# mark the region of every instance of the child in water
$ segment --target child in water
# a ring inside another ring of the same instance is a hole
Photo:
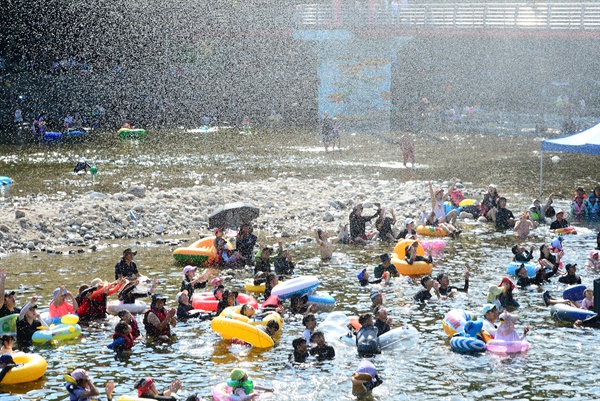
[[[515,322],[518,320],[518,316],[510,314],[506,311],[499,315],[500,324],[496,333],[495,340],[512,341],[520,341],[524,340],[526,335],[530,330],[530,326],[525,326],[523,336],[519,336],[514,327]]]
[[[531,218],[528,212],[519,214],[519,219],[514,227],[514,233],[520,238],[524,239],[528,237],[530,233],[530,229],[531,230],[538,228],[536,224]]]
[[[116,352],[118,356],[130,355],[133,353],[132,349],[134,345],[134,338],[132,334],[132,329],[127,323],[121,322],[116,325],[115,329],[115,333],[113,335],[113,342],[106,347]]]
[[[230,376],[230,380],[227,381],[227,386],[232,387],[232,396],[238,396],[234,399],[242,401],[252,400],[259,396],[259,393],[254,390],[259,390],[269,392],[274,392],[274,389],[265,387],[255,386],[252,380],[249,379],[245,370],[238,368],[231,370]]]
[[[357,396],[364,396],[372,392],[372,389],[382,384],[384,382],[378,376],[376,368],[371,362],[364,358],[360,363],[350,379],[352,384],[352,395]]]
[[[319,229],[315,231],[316,237],[316,241],[320,248],[321,256],[321,260],[326,261],[331,260],[333,252],[333,243],[338,241],[337,238],[330,241],[328,235],[328,231]]]
[[[584,294],[584,298],[581,303],[581,309],[588,310],[594,310],[594,294],[592,289],[586,289],[583,294]]]

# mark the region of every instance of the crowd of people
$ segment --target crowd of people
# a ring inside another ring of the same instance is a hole
[[[176,307],[167,307],[169,298],[157,292],[158,280],[147,280],[141,273],[135,261],[137,250],[126,248],[115,266],[113,283],[97,278],[79,287],[77,294],[72,294],[64,284],[54,290],[47,315],[51,320],[70,314],[77,314],[82,324],[106,319],[108,298],[115,295],[122,304],[135,304],[140,298],[150,298],[149,307],[144,311],[140,326],[137,318],[127,310],[120,311],[109,348],[120,358],[129,358],[141,338],[168,343],[173,341],[172,328],[191,319],[209,320],[232,308],[243,317],[256,318],[278,313],[288,319],[300,317],[305,331],[291,342],[293,350],[288,360],[294,365],[333,360],[336,355],[334,347],[327,342],[325,334],[317,328],[317,305],[310,303],[307,295],[294,294],[287,305],[271,296],[271,292],[281,279],[289,279],[296,273],[292,254],[280,241],[276,247],[258,244],[251,223],[241,224],[237,231],[234,248],[221,227],[214,230],[214,266],[201,272],[193,265],[183,267],[180,289],[175,298]],[[509,313],[521,306],[512,293],[516,287],[542,286],[555,277],[566,285],[581,284],[583,280],[577,274],[577,264],[569,263],[563,266],[565,255],[562,237],[558,235],[551,243],[540,245],[534,277],[529,274],[526,265],[535,260],[535,246],[527,248],[519,244],[512,247],[512,261],[520,265],[515,269],[516,283],[508,276],[489,286],[486,302],[481,309],[482,320],[468,328],[496,338],[522,340],[529,330],[527,325],[521,337],[514,330],[515,317]],[[330,260],[336,243],[361,245],[376,239],[389,242],[407,239],[404,261],[409,264],[417,262],[433,263],[432,255],[420,256],[416,251],[421,240],[415,229],[415,219],[406,218],[403,230],[396,229],[396,216],[393,210],[387,211],[376,203],[375,213],[363,216],[364,205],[356,204],[349,215],[349,225],[341,225],[337,238],[330,239],[326,230],[317,229],[314,235],[324,261]],[[371,310],[359,315],[356,326],[351,326],[358,355],[365,359],[381,353],[379,338],[392,330],[394,321],[389,315],[382,292],[371,286],[387,286],[399,274],[388,253],[381,254],[371,274],[365,267],[357,274],[358,286],[371,289]],[[6,289],[7,275],[0,270],[0,318],[17,313],[16,337],[4,334],[0,354],[0,378],[15,365],[11,355],[17,352],[30,352],[34,332],[49,326],[38,310],[39,297],[34,295],[20,308],[16,305],[15,292]],[[446,199],[456,202],[455,183],[453,178],[448,189],[434,189],[430,182],[431,211],[424,211],[421,224],[444,227],[449,237],[456,239],[460,233],[456,209],[446,211]],[[451,285],[449,273],[442,271],[433,277],[429,275],[420,278],[421,289],[411,298],[415,304],[425,304],[433,300],[451,298],[460,293],[468,293],[470,273],[466,268],[462,286]],[[254,268],[253,285],[265,285],[263,306],[261,310],[239,302],[239,293],[233,288],[227,288],[219,274],[222,269],[239,270],[247,266]],[[525,231],[506,208],[506,199],[499,197],[495,186],[490,185],[477,209],[482,216],[492,221],[497,229],[512,228],[520,238]],[[77,368],[66,379],[66,388],[72,401],[83,400],[100,394],[92,379],[83,368]],[[231,372],[227,384],[240,399],[254,399],[262,391],[272,390],[254,385],[244,370],[237,368]],[[353,395],[367,393],[384,382],[375,371],[362,362],[352,376]],[[140,397],[171,401],[182,383],[176,380],[164,392],[158,392],[153,377],[140,378],[135,387]],[[545,222],[552,206],[552,194],[543,206],[539,200],[534,200],[525,219],[528,231]],[[586,310],[594,310],[593,290],[587,289],[579,302],[552,297],[548,291],[543,293],[542,300],[545,305],[566,304]],[[196,290],[211,291],[217,303],[216,312],[206,312],[193,309],[192,302]],[[582,198],[593,207],[600,192],[597,187],[589,198],[579,187],[572,202],[577,203]],[[563,210],[557,210],[549,229],[568,229]],[[276,321],[271,321],[259,328],[271,338],[282,329]],[[600,233],[597,248],[591,252],[587,263],[594,268],[600,267]],[[111,400],[115,383],[108,381],[105,388],[106,397]],[[367,226],[375,217],[374,233],[367,233]],[[593,213],[585,213],[586,218],[594,217]]]

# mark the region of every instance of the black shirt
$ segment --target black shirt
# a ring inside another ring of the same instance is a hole
[[[190,281],[186,276],[182,281],[182,282],[180,289],[181,293],[182,291],[187,290],[188,295],[191,300],[195,288],[196,289],[205,288],[207,284],[207,282],[206,281],[202,282],[196,282],[193,286]]]
[[[445,288],[439,287],[439,291],[441,296],[446,296],[454,290],[467,293],[468,291],[469,285],[469,281],[465,279],[465,283],[463,288],[459,288],[455,286],[449,286]]]
[[[562,276],[558,279],[559,282],[570,285],[579,284],[583,283],[582,282],[580,276],[566,274],[568,275]]]
[[[415,294],[413,298],[414,298],[415,302],[423,302],[432,298],[431,292],[425,289],[423,289],[421,290]]]
[[[0,318],[13,314],[19,314],[21,310],[22,309],[15,307],[11,312],[6,305],[5,303],[0,310]]]
[[[310,352],[310,355],[316,356],[317,361],[331,360],[335,358],[335,351],[333,347],[325,343],[322,347],[318,347],[316,346],[310,349],[309,354]]]
[[[378,337],[387,332],[391,330],[391,328],[389,324],[378,319],[376,319],[374,323],[374,325],[378,330]]]
[[[307,358],[309,357],[309,353],[308,351],[302,354],[299,353],[295,350],[294,350],[292,355],[290,355],[290,362],[295,363],[306,363]]]
[[[514,219],[514,215],[513,215],[512,211],[509,210],[505,208],[497,208],[495,227],[502,230],[514,227],[510,224],[509,219]]]
[[[565,219],[564,219],[560,221],[556,220],[551,223],[550,228],[552,230],[569,227],[569,224],[567,220]]]
[[[17,338],[17,342],[20,347],[28,347],[33,344],[32,340],[32,336],[38,329],[42,324],[37,318],[33,320],[32,324],[29,324],[25,318],[19,321],[18,319],[16,326]]]
[[[137,265],[132,260],[129,265],[124,261],[126,260],[122,259],[115,265],[115,278],[117,281],[120,277],[124,277],[137,276],[138,274],[138,270]]]

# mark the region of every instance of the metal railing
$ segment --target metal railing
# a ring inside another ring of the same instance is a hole
[[[295,21],[295,29],[357,29],[394,27],[411,29],[494,29],[503,30],[600,31],[600,2],[554,3],[478,3],[401,4],[392,0],[386,8],[383,3],[370,7],[366,4],[358,4],[335,7],[331,4],[305,4],[296,6]]]

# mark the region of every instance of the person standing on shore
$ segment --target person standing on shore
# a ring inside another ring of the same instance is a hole
[[[325,111],[323,117],[321,125],[321,133],[322,141],[324,145],[326,153],[328,150],[328,145],[332,140],[334,128],[334,124],[327,111]]]

